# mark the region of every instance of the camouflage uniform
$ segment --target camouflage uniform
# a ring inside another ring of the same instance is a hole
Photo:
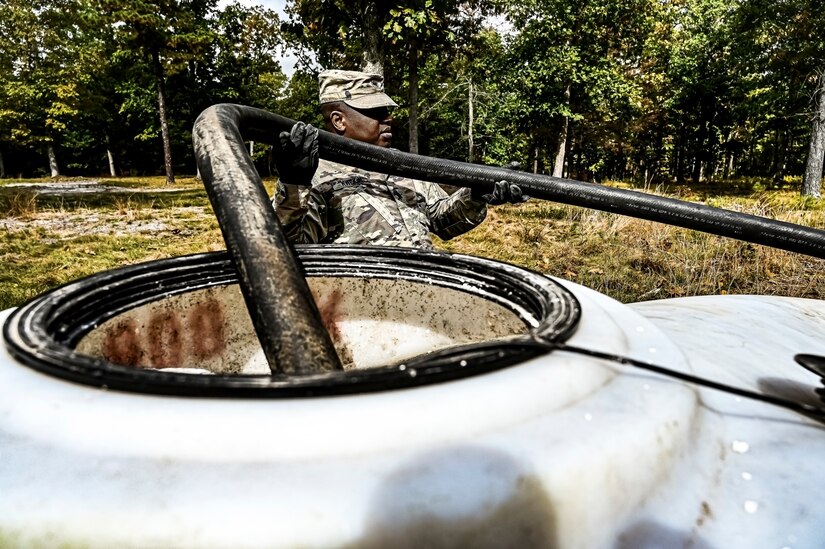
[[[471,199],[469,189],[464,188],[450,196],[436,184],[371,172],[327,161],[321,160],[313,178],[311,188],[279,184],[273,201],[279,218],[290,241],[296,243],[331,243],[381,245],[432,248],[431,232],[444,239],[450,239],[475,227],[486,218],[486,202]]]

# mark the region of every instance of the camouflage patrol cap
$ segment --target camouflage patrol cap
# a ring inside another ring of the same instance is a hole
[[[381,75],[354,71],[328,70],[319,73],[319,104],[341,101],[350,106],[361,109],[368,109],[382,107],[395,107],[399,106],[384,92],[383,78]]]

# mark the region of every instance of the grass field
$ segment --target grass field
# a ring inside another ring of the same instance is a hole
[[[498,259],[583,284],[625,302],[704,294],[771,294],[825,299],[825,261],[655,223],[533,199],[522,206],[499,206],[491,208],[488,218],[480,227],[452,241],[435,243],[440,249]],[[179,178],[174,186],[166,186],[163,178],[98,179],[104,192],[92,192],[79,181],[65,178],[57,183],[73,193],[22,185],[16,180],[0,180],[0,310],[14,306],[59,284],[115,266],[178,255],[224,249],[223,241],[202,185],[191,178]],[[800,198],[795,183],[772,188],[759,181],[739,181],[716,185],[642,190],[825,229],[824,202]],[[36,185],[53,181],[26,181]]]

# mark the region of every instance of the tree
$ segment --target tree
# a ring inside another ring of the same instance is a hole
[[[816,105],[812,118],[810,143],[802,187],[802,195],[811,196],[817,198],[821,198],[821,184],[823,172],[823,161],[825,157],[825,66],[819,72],[815,91]]]
[[[219,13],[215,21],[216,33],[215,77],[217,85],[216,93],[224,100],[231,100],[257,107],[272,110],[276,108],[277,102],[286,83],[286,79],[276,58],[277,49],[282,45],[280,30],[280,20],[275,12],[258,6],[248,7],[235,3],[227,6]]]
[[[731,17],[735,4],[730,0],[689,0],[686,4],[687,10],[677,16],[671,50],[670,62],[666,73],[671,91],[669,105],[672,110],[671,119],[678,136],[675,166],[674,170],[677,181],[682,181],[687,174],[695,185],[712,175],[717,132],[730,117],[730,105],[727,101],[734,89],[734,60],[731,56],[731,43],[733,36],[731,29]]]
[[[305,52],[300,57],[304,69],[310,71],[315,68],[306,51],[312,52],[321,66],[360,70],[384,75],[384,38],[382,30],[389,14],[389,3],[372,0],[292,0],[285,9],[290,16],[290,21],[282,27],[289,44]]]
[[[498,165],[521,159],[519,151],[523,146],[522,138],[512,120],[508,118],[506,104],[513,99],[500,85],[500,75],[506,72],[505,53],[500,34],[491,28],[483,28],[472,40],[446,59],[429,55],[421,70],[420,100],[422,107],[419,118],[421,145],[421,153],[442,157]]]
[[[78,26],[73,18],[79,6],[72,0],[32,1],[9,0],[0,5],[0,48],[5,77],[0,93],[3,102],[0,112],[0,138],[8,143],[20,146],[32,145],[46,149],[51,176],[55,177],[61,174],[57,153],[57,145],[71,120],[77,116],[80,87],[89,76],[78,68]]]
[[[406,61],[408,103],[409,151],[417,154],[419,150],[418,131],[419,95],[420,82],[418,69],[431,55],[440,58],[455,58],[462,50],[471,48],[479,32],[484,18],[492,12],[493,7],[491,2],[480,0],[408,0],[397,5],[389,10],[388,18],[383,27],[384,33],[397,56]]]
[[[751,54],[751,60],[759,69],[759,77],[754,79],[761,90],[786,89],[781,102],[774,103],[784,108],[778,112],[760,112],[761,117],[781,117],[792,132],[793,120],[801,120],[807,125],[808,141],[807,154],[801,191],[803,195],[820,196],[825,138],[825,104],[823,97],[825,86],[822,76],[825,65],[825,37],[820,29],[825,28],[825,15],[820,2],[813,0],[784,0],[780,2],[765,0],[746,0],[739,10],[739,29]]]
[[[166,82],[167,76],[186,69],[188,63],[202,56],[213,39],[212,33],[206,22],[206,15],[215,8],[216,0],[192,0],[180,2],[173,0],[102,0],[102,5],[109,17],[110,23],[115,25],[122,50],[139,51],[148,59],[156,86],[158,116],[160,123],[164,155],[164,161],[167,183],[174,183],[174,175],[167,108],[167,93]]]
[[[554,146],[554,174],[562,174],[571,123],[583,120],[585,113],[593,113],[600,122],[608,122],[624,109],[624,103],[636,100],[639,90],[635,76],[642,63],[642,51],[659,3],[646,0],[586,0],[574,3],[567,0],[526,0],[508,5],[506,15],[517,31],[509,50],[511,70],[507,73],[508,87],[518,96],[513,114],[522,129],[531,135],[533,167],[535,172],[544,159],[542,151]]]

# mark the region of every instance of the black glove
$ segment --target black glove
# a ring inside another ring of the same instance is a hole
[[[491,205],[497,205],[507,203],[518,204],[526,201],[530,197],[523,195],[521,188],[518,185],[512,184],[505,180],[495,182],[493,191],[491,193],[481,194],[479,198]]]
[[[311,125],[298,121],[292,128],[290,132],[282,131],[279,136],[282,149],[275,154],[275,164],[281,181],[286,184],[302,186],[307,186],[311,185],[312,178],[318,166],[319,154],[318,129]]]

